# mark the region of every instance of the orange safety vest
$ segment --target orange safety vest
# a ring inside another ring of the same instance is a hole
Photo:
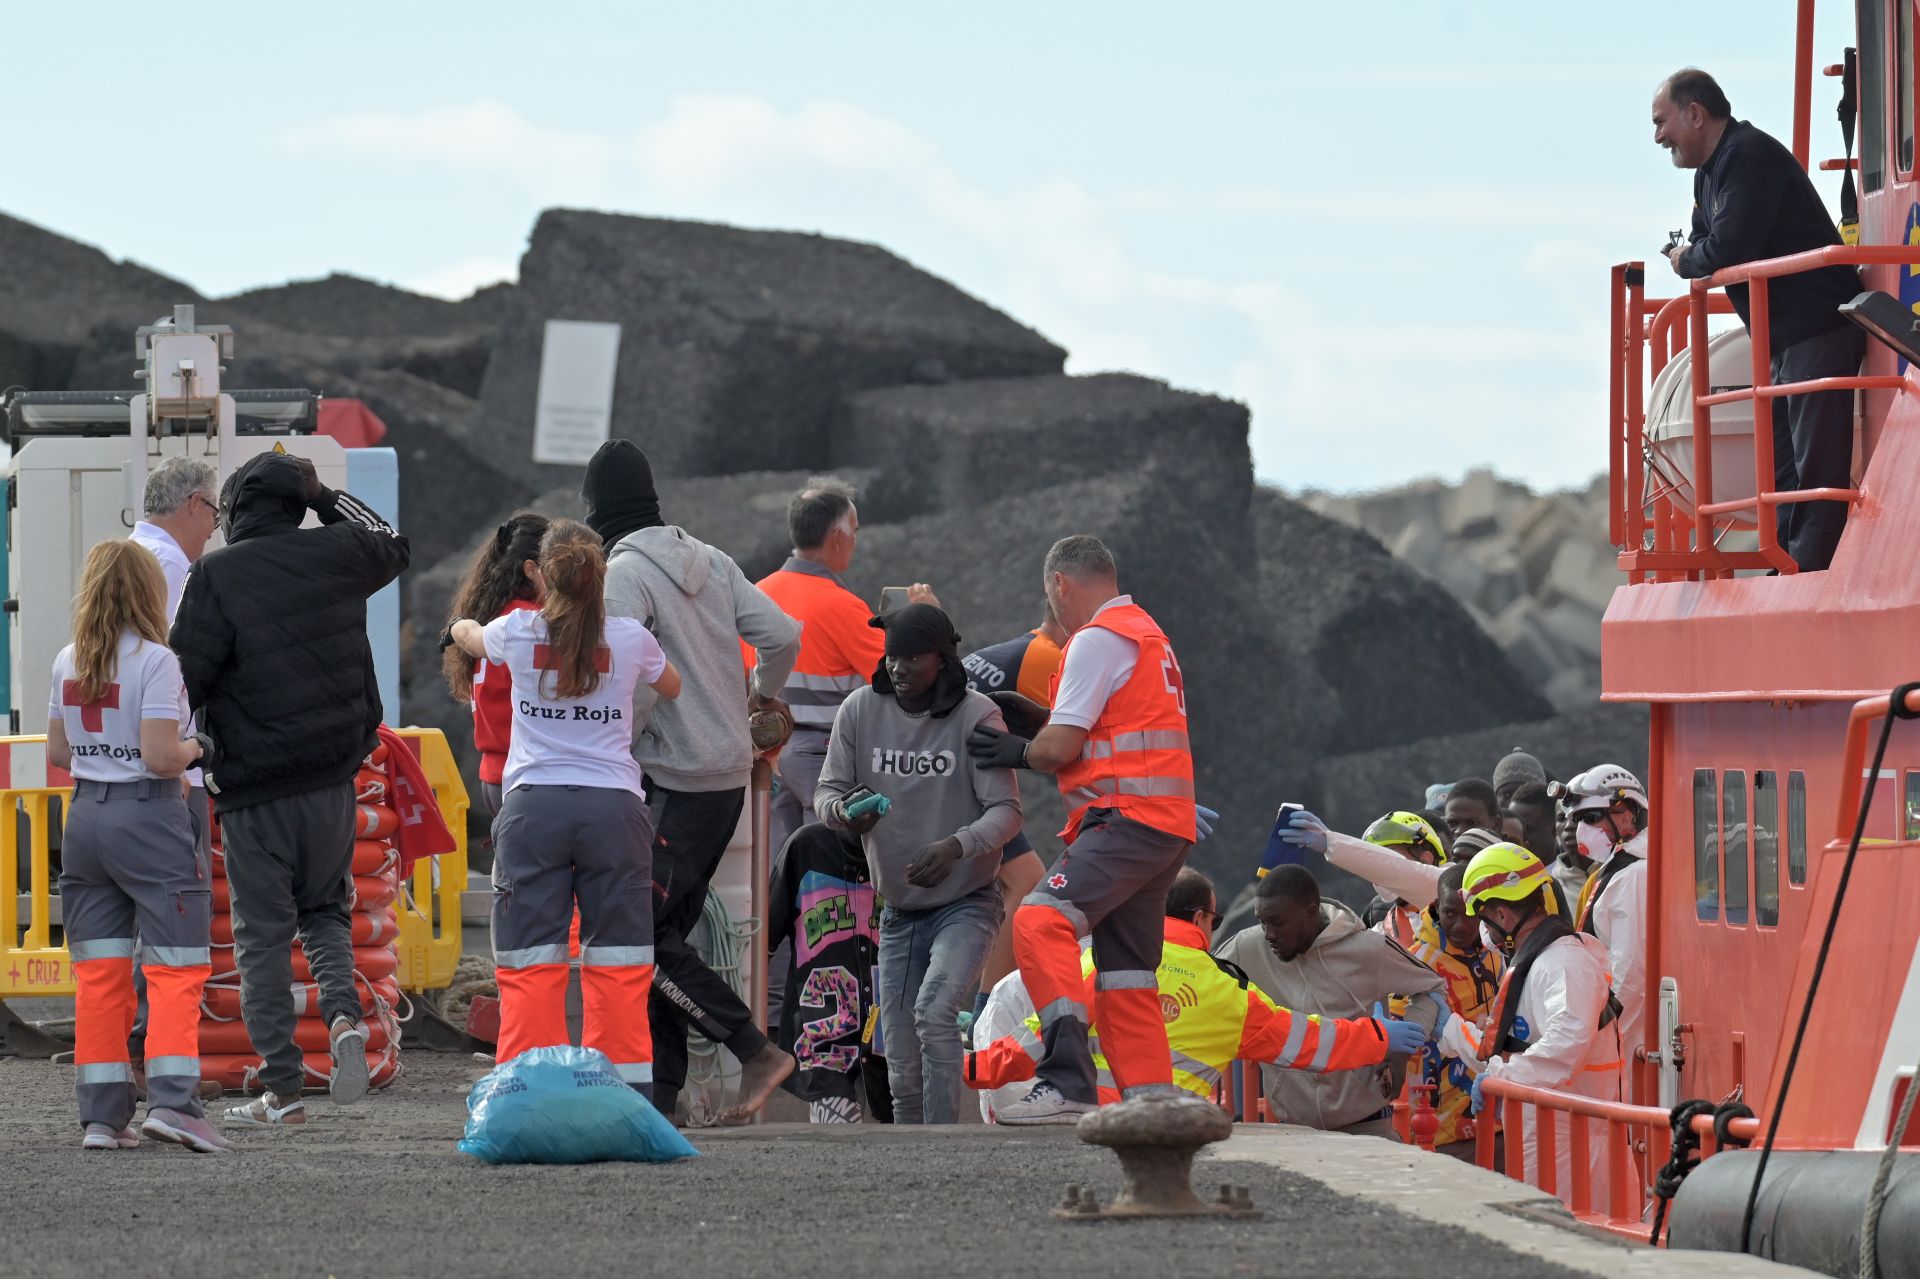
[[[873,612],[829,570],[796,557],[756,584],[787,616],[802,624],[800,652],[780,695],[793,712],[796,726],[829,731],[840,705],[852,692],[869,684],[884,652],[884,632],[867,625]]]
[[[1124,817],[1191,842],[1197,836],[1193,772],[1183,681],[1177,661],[1166,635],[1143,609],[1129,603],[1106,607],[1087,624],[1134,641],[1139,650],[1131,677],[1107,701],[1076,759],[1065,765],[1056,776],[1070,816],[1061,836],[1069,845],[1075,838],[1089,808],[1111,808]],[[1060,671],[1055,671],[1051,691],[1057,696]]]

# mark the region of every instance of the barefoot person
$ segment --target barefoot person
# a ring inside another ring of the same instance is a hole
[[[691,942],[716,870],[741,821],[754,754],[747,723],[752,709],[786,709],[778,697],[798,654],[800,629],[723,553],[664,522],[647,457],[628,440],[612,440],[598,450],[588,465],[583,487],[588,523],[602,539],[607,555],[606,599],[608,616],[636,618],[654,634],[685,680],[679,700],[658,702],[642,693],[633,730],[633,752],[641,768],[656,833],[653,857],[656,965],[650,1013],[654,1042],[654,1103],[671,1119],[686,1078],[688,1026],[724,1047],[742,1063],[738,1099],[721,1122],[740,1122],[753,1115],[795,1068],[795,1058],[772,1044],[727,981],[706,964]],[[758,658],[751,677],[743,672],[740,642],[744,639]]]

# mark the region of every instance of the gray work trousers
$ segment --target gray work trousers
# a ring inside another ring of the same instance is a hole
[[[221,816],[225,865],[231,892],[236,961],[242,984],[242,1012],[251,1043],[264,1060],[261,1083],[278,1097],[298,1096],[306,1082],[303,1051],[294,1043],[297,1015],[293,996],[292,943],[297,935],[320,993],[323,1019],[330,1025],[337,1016],[361,1017],[361,1000],[355,985],[350,919],[351,873],[355,827],[355,789],[350,781],[229,811]]]
[[[76,1003],[76,1096],[81,1122],[125,1128],[135,1112],[135,1084],[125,1047],[134,1009],[130,968],[137,948],[160,991],[154,1036],[158,1052],[147,1061],[149,1106],[200,1115],[200,1059],[190,1051],[197,1036],[200,994],[209,964],[210,881],[208,864],[195,854],[192,828],[177,778],[106,784],[77,779],[65,826],[60,887],[65,935],[79,988]]]
[[[212,824],[208,810],[208,797],[204,787],[190,787],[186,793],[187,808],[195,839],[195,848],[199,864],[203,869],[210,866]],[[130,1057],[136,1062],[144,1059],[148,1012],[146,985],[139,955],[136,949],[133,981],[136,995],[136,1015],[128,1043]]]

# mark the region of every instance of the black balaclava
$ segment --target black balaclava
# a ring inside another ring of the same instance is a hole
[[[910,604],[892,612],[871,618],[868,626],[885,631],[885,654],[898,657],[935,653],[940,657],[940,668],[933,686],[930,711],[934,718],[945,718],[964,700],[968,686],[965,672],[958,654],[960,639],[946,613],[936,605]],[[883,657],[872,677],[871,686],[878,693],[893,697],[894,688]]]
[[[629,440],[615,439],[602,444],[588,463],[581,493],[587,504],[586,522],[602,539],[607,548],[634,531],[663,524],[650,464],[645,454]]]

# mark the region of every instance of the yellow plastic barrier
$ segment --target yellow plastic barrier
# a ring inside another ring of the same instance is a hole
[[[442,816],[455,840],[456,851],[418,862],[398,906],[399,985],[412,992],[443,988],[451,984],[462,950],[461,896],[467,885],[467,815],[470,803],[457,764],[443,733],[439,729],[401,728],[398,735],[413,742]]]
[[[76,992],[67,947],[51,941],[53,892],[50,871],[51,800],[60,798],[64,809],[71,788],[41,787],[0,790],[0,998],[70,996]],[[20,921],[19,848],[23,814],[28,831],[29,913],[24,929]]]
[[[71,996],[75,991],[67,947],[52,941],[54,889],[50,874],[51,800],[60,799],[63,813],[71,788],[15,785],[0,791],[0,1002],[10,997]],[[438,729],[402,728],[398,735],[414,742],[437,804],[456,842],[455,851],[418,862],[397,907],[398,984],[412,992],[446,987],[452,980],[462,949],[460,901],[467,882],[467,814],[470,802],[450,747]],[[22,814],[28,835],[27,921],[22,926],[19,875]],[[0,738],[0,748],[44,747],[44,737]]]

